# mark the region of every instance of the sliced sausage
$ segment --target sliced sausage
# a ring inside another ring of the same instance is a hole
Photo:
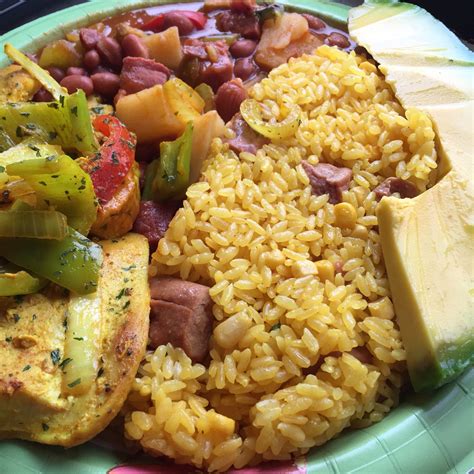
[[[164,235],[168,227],[176,212],[182,204],[175,201],[167,201],[164,203],[157,203],[153,201],[141,201],[138,215],[134,223],[133,230],[147,237],[151,249],[154,250],[157,246],[159,241]]]
[[[258,40],[260,38],[261,32],[260,24],[257,17],[252,13],[246,13],[240,12],[226,11],[219,14],[216,19],[216,26],[219,31],[236,33],[245,38]]]
[[[101,37],[97,43],[97,50],[101,58],[109,65],[115,68],[120,68],[122,61],[122,49],[118,41],[113,38],[109,37]]]
[[[120,88],[124,90],[129,94],[138,92],[158,84],[162,84],[166,82],[170,75],[170,71],[166,66],[151,59],[136,57],[126,57],[123,61],[123,65],[120,77]]]
[[[233,63],[229,53],[228,45],[224,41],[208,42],[204,42],[198,39],[189,38],[184,41],[183,49],[184,59],[180,71],[180,76],[193,87],[203,82],[207,84],[216,92],[219,87],[224,83],[231,80],[233,75]]]
[[[79,32],[79,36],[82,44],[86,50],[90,50],[95,48],[98,42],[102,35],[98,30],[90,28],[81,28]]]
[[[319,163],[315,165],[311,165],[306,161],[302,161],[302,165],[310,181],[313,194],[319,196],[324,194],[328,194],[330,203],[335,204],[342,201],[342,191],[347,190],[352,177],[352,173],[351,169],[343,167],[337,167],[333,165],[325,163]]]
[[[408,181],[395,177],[390,177],[385,180],[378,186],[374,190],[375,195],[377,200],[383,199],[382,197],[391,195],[397,193],[399,194],[401,198],[412,198],[418,196],[418,191],[415,185]]]
[[[187,355],[195,362],[202,361],[208,353],[213,320],[212,311],[212,301],[209,294],[209,288],[203,285],[169,277],[159,277],[150,279],[151,305],[149,340],[151,349],[171,342],[173,346],[182,348]]]
[[[225,122],[229,121],[240,109],[240,105],[247,97],[247,92],[243,84],[241,79],[234,79],[227,82],[220,86],[217,92],[215,99],[216,110]]]
[[[248,152],[254,154],[266,144],[270,143],[270,140],[254,131],[245,121],[242,117],[240,113],[234,115],[229,125],[231,129],[235,132],[235,137],[231,139],[227,139],[226,142],[229,143],[230,149],[238,154],[241,152]]]

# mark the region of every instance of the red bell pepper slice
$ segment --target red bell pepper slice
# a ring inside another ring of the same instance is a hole
[[[164,16],[163,14],[159,14],[147,22],[140,26],[140,29],[144,31],[151,31],[158,32],[162,29],[164,21]]]
[[[114,195],[130,170],[135,160],[135,153],[136,139],[118,119],[110,115],[98,115],[93,122],[94,129],[107,137],[100,149],[94,156],[84,163],[83,167],[90,175],[94,186],[95,192],[100,204],[108,202]]]

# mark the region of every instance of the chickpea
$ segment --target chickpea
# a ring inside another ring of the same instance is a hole
[[[347,228],[352,229],[356,226],[357,214],[356,209],[349,203],[342,202],[335,205],[334,207],[335,221],[335,225],[341,228]]]

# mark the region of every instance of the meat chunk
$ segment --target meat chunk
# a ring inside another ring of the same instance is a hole
[[[141,201],[138,215],[134,223],[133,229],[134,231],[143,235],[148,239],[151,249],[154,250],[157,246],[159,241],[164,235],[170,223],[181,204],[175,201],[168,201],[164,203],[157,203],[153,201]]]
[[[229,121],[240,109],[240,105],[247,97],[247,92],[243,84],[241,79],[234,79],[227,82],[220,86],[218,90],[215,98],[216,110],[225,122]]]
[[[233,129],[235,133],[235,138],[225,140],[229,145],[231,150],[232,150],[238,154],[241,152],[248,152],[254,154],[266,144],[270,143],[270,140],[254,131],[245,121],[242,117],[240,113],[235,114],[229,125],[231,129]]]
[[[183,50],[184,57],[180,71],[179,76],[191,85],[196,86],[201,83],[207,83],[216,92],[219,87],[224,83],[231,80],[233,75],[233,63],[230,56],[228,45],[223,41],[218,41],[211,43],[202,41],[198,39],[188,39],[184,41]]]
[[[120,89],[125,90],[128,94],[132,94],[159,84],[162,84],[167,81],[170,76],[170,70],[164,65],[153,60],[140,57],[132,57],[128,56],[123,61],[123,65],[120,76]]]
[[[225,11],[217,16],[216,21],[216,26],[219,31],[236,33],[241,35],[242,37],[250,39],[260,39],[261,30],[258,18],[251,12],[245,12]]]
[[[390,177],[385,180],[378,186],[374,190],[375,195],[377,200],[383,199],[382,197],[391,195],[397,193],[399,194],[401,198],[412,198],[418,196],[418,191],[415,185],[411,182],[394,177]]]
[[[180,347],[195,362],[202,361],[208,353],[209,341],[211,335],[213,318],[212,313],[212,301],[209,295],[209,288],[199,284],[168,277],[158,277],[150,280],[151,302],[150,329],[149,335],[150,345],[153,348],[169,343],[176,347]]]
[[[347,190],[352,177],[352,173],[351,169],[343,167],[337,167],[333,165],[325,163],[319,163],[315,165],[311,165],[307,161],[303,161],[302,165],[310,181],[313,193],[318,196],[325,194],[329,194],[329,203],[334,204],[341,202],[342,198],[342,191]]]

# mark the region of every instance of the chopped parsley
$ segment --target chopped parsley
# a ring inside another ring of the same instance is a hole
[[[30,366],[29,364],[25,366],[22,370],[22,372],[24,372],[30,370],[31,366],[31,364]]]
[[[77,379],[70,383],[68,385],[69,388],[72,388],[81,383],[81,378],[77,378]]]
[[[53,363],[55,365],[59,364],[59,362],[61,358],[60,349],[54,349],[56,350],[51,351],[50,355]]]

